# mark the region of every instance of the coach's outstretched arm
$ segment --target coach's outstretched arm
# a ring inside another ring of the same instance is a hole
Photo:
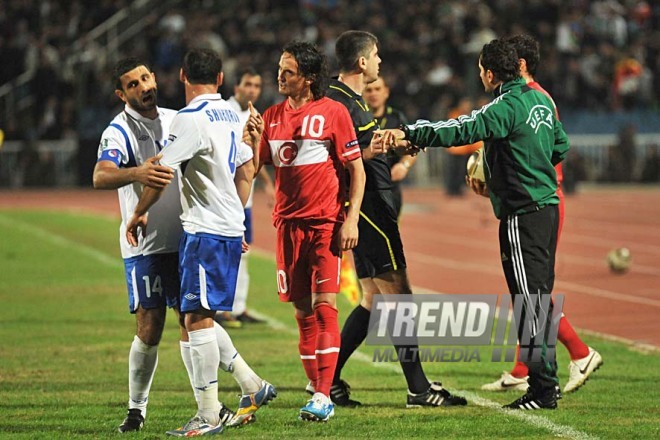
[[[113,162],[109,160],[100,160],[95,166],[93,174],[93,187],[96,189],[116,189],[132,183],[138,182],[146,186],[157,188],[164,188],[174,178],[174,171],[168,167],[157,164],[162,155],[160,154],[148,159],[140,165],[136,167],[120,168]]]

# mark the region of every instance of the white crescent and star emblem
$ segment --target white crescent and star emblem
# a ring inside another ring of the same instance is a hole
[[[294,142],[289,141],[284,143],[279,147],[277,152],[280,162],[284,165],[291,165],[297,157],[298,153],[298,145]]]

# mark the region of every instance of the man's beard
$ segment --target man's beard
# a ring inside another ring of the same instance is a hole
[[[144,94],[138,99],[130,99],[129,103],[132,108],[138,111],[149,111],[154,109],[157,105],[157,89],[154,89],[149,92]]]

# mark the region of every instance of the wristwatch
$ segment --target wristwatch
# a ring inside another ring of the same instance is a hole
[[[404,135],[403,140],[409,140],[410,131],[407,125],[406,124],[402,124],[397,128],[402,131],[403,131]]]

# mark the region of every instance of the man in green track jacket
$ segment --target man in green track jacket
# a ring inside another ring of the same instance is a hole
[[[485,184],[469,178],[468,184],[479,194],[490,197],[496,217],[500,220],[499,236],[502,264],[509,290],[515,303],[522,300],[523,311],[518,323],[519,338],[521,342],[521,358],[529,367],[529,388],[527,394],[505,407],[513,409],[556,409],[557,371],[554,348],[549,349],[547,344],[552,314],[552,304],[549,299],[554,283],[555,250],[557,237],[558,211],[557,183],[554,165],[563,160],[569,149],[568,140],[560,122],[556,119],[553,104],[545,95],[528,87],[519,72],[519,60],[514,48],[502,40],[494,40],[483,47],[479,61],[480,76],[486,91],[494,93],[495,99],[480,109],[457,119],[434,122],[421,120],[394,130],[382,130],[375,134],[387,146],[447,147],[472,143],[481,140],[485,140]],[[541,353],[541,358],[533,356],[534,348]]]

